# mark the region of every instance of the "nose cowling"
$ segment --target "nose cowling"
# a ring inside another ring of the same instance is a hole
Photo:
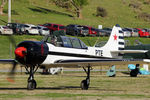
[[[24,58],[27,52],[27,49],[24,47],[18,47],[17,49],[16,47],[15,54],[16,56],[22,58]]]
[[[15,51],[16,59],[16,60],[22,64],[27,65],[35,65],[43,63],[46,58],[48,54],[48,47],[46,43],[37,41],[26,41],[19,43],[19,45],[17,47]]]

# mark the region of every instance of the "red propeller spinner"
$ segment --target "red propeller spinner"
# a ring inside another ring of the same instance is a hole
[[[17,49],[16,47],[15,54],[16,56],[21,58],[25,58],[24,57],[27,53],[27,49],[24,47],[18,47]]]

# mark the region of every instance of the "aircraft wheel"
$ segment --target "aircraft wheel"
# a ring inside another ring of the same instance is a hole
[[[81,83],[81,89],[84,90],[88,90],[89,86],[89,85],[87,81],[88,80],[83,80]]]
[[[35,80],[30,80],[32,81],[28,81],[27,89],[30,90],[36,89],[36,87],[37,85]]]

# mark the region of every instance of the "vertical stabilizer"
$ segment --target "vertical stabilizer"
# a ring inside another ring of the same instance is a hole
[[[123,32],[120,26],[118,24],[114,26],[111,33],[109,38],[107,42],[102,48],[103,50],[107,50],[110,54],[108,55],[111,57],[116,57],[114,58],[118,57],[118,53],[114,53],[113,51],[125,50],[124,49],[125,41],[124,42]]]

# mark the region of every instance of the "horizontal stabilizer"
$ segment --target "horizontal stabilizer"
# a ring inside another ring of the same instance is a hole
[[[145,53],[149,51],[147,50],[119,50],[117,51],[110,51],[113,53],[119,53],[123,54],[128,53]]]
[[[149,63],[150,63],[150,59],[145,59],[142,61]]]

